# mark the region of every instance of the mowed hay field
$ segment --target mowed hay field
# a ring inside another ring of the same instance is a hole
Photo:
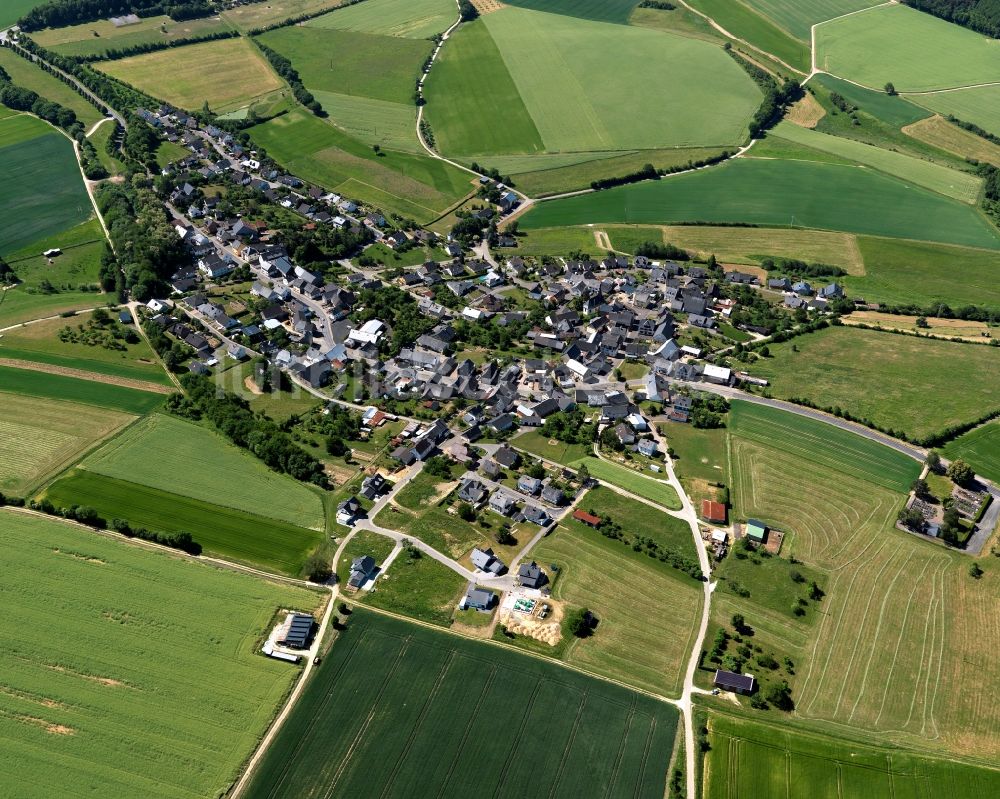
[[[230,26],[217,17],[175,21],[164,15],[141,18],[138,23],[117,27],[105,19],[65,27],[45,29],[31,34],[31,38],[43,47],[66,56],[98,56],[112,50],[129,48],[141,45],[170,43],[179,40],[206,36],[231,30]]]
[[[342,4],[340,0],[275,0],[271,2],[255,3],[227,9],[220,14],[223,19],[234,27],[242,31],[249,31],[264,28],[279,22],[306,14],[312,14],[327,9],[332,9]]]
[[[592,610],[601,622],[592,637],[571,643],[562,657],[566,662],[639,688],[674,697],[680,692],[684,672],[700,616],[702,597],[701,585],[691,577],[567,517],[532,550],[532,557],[545,566],[552,563],[560,566],[553,592],[555,599]],[[626,532],[651,535],[694,558],[691,534],[686,524],[600,487],[587,493],[579,506],[619,523]],[[669,597],[670,613],[661,611],[664,598]],[[660,535],[670,526],[669,535]]]
[[[816,62],[819,69],[875,89],[891,81],[900,92],[916,92],[981,84],[1000,80],[1000,43],[968,29],[903,5],[887,5],[820,25],[816,31]]]
[[[955,154],[1000,166],[1000,146],[949,122],[941,116],[936,115],[902,128],[903,132],[915,139]]]
[[[594,223],[629,223],[668,224],[680,222],[740,222],[776,226],[783,225],[948,243],[993,249],[1000,248],[1000,234],[976,209],[937,194],[860,167],[786,160],[738,159],[710,169],[537,204],[520,219],[523,229]]]
[[[949,459],[961,458],[973,466],[977,473],[996,483],[1000,483],[1000,422],[994,421],[974,429],[950,442],[942,449]]]
[[[1000,407],[996,376],[1000,363],[1000,349],[979,345],[967,344],[840,326],[801,336],[770,348],[771,357],[754,362],[752,373],[769,380],[771,393],[778,398],[804,398],[821,407],[838,407],[883,428],[895,430],[919,440],[950,427],[974,420]]]
[[[767,16],[779,26],[804,42],[810,42],[811,27],[816,24],[878,4],[880,0],[741,0],[746,4]]]
[[[246,795],[249,799],[310,796],[467,797],[471,795],[577,797],[588,794],[599,784],[607,798],[661,799],[679,717],[671,705],[521,654],[357,609],[315,675],[259,767]]]
[[[1000,678],[984,654],[1000,644],[1000,621],[992,611],[1000,594],[1000,576],[994,569],[977,582],[968,575],[969,559],[894,529],[894,518],[906,499],[904,494],[744,437],[735,430],[730,442],[733,498],[740,517],[756,516],[787,532],[784,553],[826,573],[819,619],[796,660],[796,675],[792,683],[796,717],[814,721],[817,729],[851,729],[854,734],[966,756],[991,757],[998,744],[1000,709],[989,698],[1000,688]]]
[[[84,186],[72,145],[68,138],[41,120],[24,114],[14,114],[0,119],[0,183],[6,187],[0,199],[0,256],[5,256],[46,237],[81,224],[92,215],[92,207]]]
[[[730,799],[734,796],[757,797],[781,796],[790,799],[812,799],[823,796],[864,797],[868,799],[891,799],[895,797],[952,796],[968,799],[987,799],[1000,793],[1000,771],[900,751],[873,747],[739,718],[730,714],[712,713],[708,715],[711,749],[704,757],[704,799]]]
[[[366,2],[337,10],[306,22],[309,27],[330,28],[372,34],[418,39],[428,39],[443,32],[458,19],[457,7],[451,0],[366,0]]]
[[[254,457],[202,426],[163,414],[154,414],[86,459],[81,465],[85,469],[102,475],[188,496],[194,499],[309,528],[323,529],[325,521],[322,500],[318,492],[287,476],[272,471]]]
[[[994,85],[953,91],[911,96],[912,100],[940,114],[951,115],[965,121],[974,123],[996,135],[1000,135],[1000,86]]]
[[[55,400],[46,400],[0,391],[0,491],[6,495],[21,496],[46,477],[72,462],[80,453],[136,418],[122,413],[74,403]]]
[[[214,112],[233,112],[286,88],[285,84],[248,40],[239,38],[196,44],[97,64],[97,69],[126,82],[155,97],[187,110],[200,110],[206,101]]]
[[[0,541],[4,554],[5,612],[1,623],[5,644],[0,655],[4,686],[0,696],[0,754],[6,794],[30,799],[94,794],[171,799],[202,799],[223,794],[259,739],[299,671],[293,666],[266,658],[255,652],[275,613],[283,607],[313,612],[320,603],[319,595],[133,546],[59,522],[9,511],[0,513]]]

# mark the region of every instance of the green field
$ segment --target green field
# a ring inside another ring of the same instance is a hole
[[[995,375],[1000,363],[1000,350],[990,347],[844,327],[834,327],[795,338],[794,342],[771,346],[771,357],[754,362],[753,373],[770,381],[770,392],[778,398],[806,398],[822,407],[839,407],[884,428],[900,431],[918,440],[956,424],[971,421],[1000,406]],[[960,392],[953,390],[956,371],[962,375]]]
[[[312,611],[319,605],[319,595],[135,547],[52,520],[5,511],[0,524],[0,543],[4,552],[5,616],[1,657],[4,689],[0,694],[0,747],[5,793],[27,799],[95,793],[163,799],[202,799],[223,794],[239,773],[299,672],[295,667],[259,655],[256,650],[276,611],[284,607]]]
[[[285,115],[249,129],[254,141],[280,163],[300,177],[352,198],[357,198],[381,208],[387,213],[392,212],[420,220],[434,219],[472,191],[471,176],[443,162],[429,157],[389,150],[376,157],[371,147],[349,136],[302,109],[298,109]]]
[[[143,17],[138,23],[117,27],[105,19],[65,27],[45,29],[31,34],[32,39],[44,47],[65,56],[102,56],[109,50],[130,48],[135,46],[168,44],[180,39],[192,39],[231,30],[230,26],[217,17],[187,20],[176,22],[167,16]]]
[[[116,132],[116,125],[109,121],[99,126],[88,138],[95,147],[99,160],[111,176],[121,175],[125,170],[124,164],[118,158],[111,155],[107,150],[107,143]]]
[[[994,421],[977,428],[948,443],[942,450],[949,459],[961,458],[974,467],[979,474],[1000,485],[1000,422]]]
[[[32,0],[5,0],[2,9],[0,9],[0,28],[5,28],[14,24],[25,13],[37,6],[37,3]]]
[[[737,400],[731,404],[730,429],[733,434],[786,452],[820,467],[834,469],[852,477],[897,491],[906,492],[919,473],[921,465],[907,456],[881,444],[826,423],[796,414],[745,401]]]
[[[416,136],[416,111],[411,105],[330,92],[311,90],[315,98],[327,113],[334,124],[349,136],[368,144],[377,144],[383,148],[418,154],[425,153]]]
[[[971,205],[977,203],[982,187],[982,179],[972,174],[906,155],[856,141],[804,128],[784,120],[773,131],[773,135],[793,142],[847,159],[916,185]]]
[[[974,123],[996,135],[1000,135],[1000,86],[993,86],[965,89],[957,91],[918,95],[911,98],[915,102],[944,115],[951,115],[965,121]]]
[[[104,116],[89,102],[60,80],[9,49],[0,47],[0,65],[10,76],[13,83],[20,87],[34,91],[45,99],[53,101],[73,110],[83,125],[88,128]]]
[[[850,103],[883,122],[898,128],[926,118],[930,114],[927,110],[898,95],[894,96],[887,95],[884,91],[865,88],[827,74],[818,73],[809,84],[817,83],[823,89],[840,94]]]
[[[878,4],[880,0],[742,0],[750,6],[765,14],[779,26],[804,42],[810,42],[811,27],[816,24]]]
[[[560,14],[597,21],[623,24],[627,23],[633,10],[638,4],[638,0],[513,0],[504,4],[553,14]]]
[[[55,129],[38,119],[23,114],[0,119],[0,183],[6,187],[0,200],[0,257],[19,251],[39,240],[80,224],[92,215],[92,207],[84,186],[71,142]]]
[[[664,795],[667,761],[676,733],[677,713],[670,705],[512,651],[379,616],[360,609],[354,613],[261,764],[246,794],[249,799],[312,796],[435,796],[449,799],[474,795],[580,797],[600,785],[606,798],[659,799]]]
[[[584,444],[565,444],[554,439],[550,439],[537,431],[529,430],[517,436],[511,443],[517,448],[542,457],[548,460],[568,466],[573,463],[585,458],[592,452],[592,448]]]
[[[217,113],[237,111],[276,95],[287,86],[273,71],[261,54],[246,38],[235,38],[185,46],[97,64],[99,70],[126,82],[159,99],[192,111],[200,110],[205,102]]]
[[[785,225],[933,241],[994,249],[1000,248],[1000,234],[976,209],[863,168],[820,163],[739,159],[711,169],[548,202],[533,207],[520,221],[524,229],[595,223],[667,223],[683,221],[742,222],[764,225]]]
[[[458,19],[457,8],[451,0],[366,0],[366,2],[339,9],[307,22],[307,26],[415,39],[428,39],[443,32]]]
[[[45,489],[44,496],[58,507],[81,505],[93,508],[108,521],[117,518],[126,520],[133,526],[161,532],[188,532],[203,549],[203,554],[217,556],[297,578],[307,557],[323,544],[324,534],[284,522],[133,482],[105,476],[88,470],[74,469]]]
[[[239,30],[244,32],[261,29],[303,14],[311,14],[327,9],[335,8],[341,4],[341,0],[285,0],[285,2],[252,3],[226,9],[220,15],[224,20]]]
[[[323,530],[324,512],[319,494],[304,484],[269,469],[258,459],[202,426],[162,414],[154,414],[83,461],[83,468],[102,475],[188,496],[194,499],[305,527]]]
[[[585,464],[591,476],[611,484],[670,509],[680,510],[681,504],[675,490],[667,483],[659,479],[645,476],[632,469],[589,455],[583,459],[570,463],[571,468],[576,469]]]
[[[704,757],[704,799],[730,799],[734,796],[759,797],[781,796],[790,799],[812,799],[816,797],[864,797],[868,799],[891,799],[895,797],[952,796],[964,799],[985,799],[1000,793],[1000,772],[947,760],[921,756],[902,751],[873,747],[748,720],[725,714],[712,713],[709,720],[711,750]]]
[[[59,399],[141,415],[147,413],[163,403],[164,395],[104,383],[37,371],[0,366],[0,383],[5,391],[48,399]]]
[[[808,47],[781,28],[765,16],[739,0],[691,0],[690,5],[710,17],[733,35],[747,41],[753,46],[782,60],[788,65],[805,73],[809,70],[810,56]]]
[[[903,5],[888,5],[821,25],[816,31],[816,62],[819,69],[878,90],[887,82],[892,82],[897,90],[911,92],[960,87],[1000,80],[1000,44],[980,34]]]
[[[467,586],[466,580],[452,569],[425,555],[415,559],[402,552],[386,572],[379,577],[374,590],[365,597],[366,604],[408,616],[426,622],[443,626],[449,625],[457,605]]]
[[[22,497],[47,476],[68,465],[87,449],[133,420],[133,416],[91,406],[57,400],[48,400],[0,391],[0,493]]]

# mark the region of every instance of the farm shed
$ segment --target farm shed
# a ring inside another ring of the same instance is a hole
[[[717,670],[714,679],[714,685],[720,689],[746,695],[752,694],[756,686],[755,679],[752,675],[746,674],[739,674],[723,670]]]
[[[573,511],[573,518],[586,524],[592,527],[596,527],[600,525],[601,521],[600,517],[594,515],[578,509]]]
[[[767,526],[762,522],[756,519],[748,519],[745,528],[746,534],[748,538],[757,543],[764,543],[767,536]]]
[[[707,499],[703,499],[701,513],[702,517],[708,521],[715,523],[726,523],[726,506],[719,502]]]
[[[302,649],[306,648],[309,639],[315,622],[311,615],[298,613],[289,613],[278,634],[277,639],[278,643],[289,647]]]

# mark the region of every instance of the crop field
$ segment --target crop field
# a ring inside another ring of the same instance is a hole
[[[0,66],[10,75],[12,82],[19,86],[33,91],[49,100],[56,102],[73,110],[81,122],[88,128],[102,118],[102,114],[90,103],[60,80],[18,55],[12,50],[0,47]]]
[[[199,799],[223,794],[260,738],[299,670],[254,652],[275,612],[284,607],[313,612],[321,600],[317,594],[127,545],[53,520],[3,511],[0,536],[4,556],[5,608],[0,666],[5,677],[0,699],[0,747],[5,793],[27,799],[57,796],[79,796],[89,792],[156,799]]]
[[[1000,86],[994,85],[933,94],[913,96],[913,100],[940,114],[951,115],[961,120],[974,123],[996,135],[1000,135]]]
[[[413,39],[428,39],[443,32],[458,19],[457,8],[451,0],[366,0],[366,2],[338,10],[306,22],[309,27],[328,28]]]
[[[108,477],[85,469],[74,469],[45,489],[44,496],[60,508],[76,504],[91,507],[107,520],[122,518],[134,526],[162,532],[189,532],[194,540],[203,547],[204,554],[218,556],[289,576],[298,577],[305,559],[323,543],[323,533],[288,523],[125,480]]]
[[[881,7],[823,24],[816,31],[816,63],[820,69],[877,90],[890,80],[900,92],[913,92],[960,87],[1000,80],[1000,43],[973,31],[903,5]]]
[[[803,397],[823,407],[838,406],[859,418],[866,418],[885,428],[901,431],[917,439],[976,418],[1000,406],[995,377],[1000,364],[1000,352],[996,348],[844,327],[835,327],[795,338],[796,352],[788,342],[771,348],[771,357],[754,362],[753,373],[770,380],[773,395],[780,398]],[[953,391],[956,368],[962,375],[962,391]]]
[[[230,26],[217,17],[176,21],[164,15],[142,18],[138,23],[116,27],[107,19],[59,28],[42,30],[31,34],[31,38],[44,47],[65,56],[100,56],[110,50],[128,48],[140,45],[169,43],[177,40],[200,37],[231,30]]]
[[[225,10],[219,16],[234,27],[245,32],[267,27],[276,23],[305,14],[311,14],[341,5],[341,0],[279,0],[271,2],[249,4]]]
[[[21,497],[47,476],[68,465],[87,449],[132,421],[135,417],[122,413],[59,400],[46,400],[0,391],[0,493]]]
[[[40,371],[0,366],[0,383],[5,391],[41,398],[66,400],[125,412],[141,416],[159,406],[164,400],[163,394],[155,393]]]
[[[882,749],[738,718],[713,712],[709,717],[711,751],[705,756],[703,799],[729,799],[734,796],[781,796],[790,799],[811,799],[823,796],[862,796],[868,799],[890,799],[894,797],[953,796],[965,799],[986,799],[1000,792],[1000,772],[937,758],[918,756],[899,751]]]
[[[878,4],[880,0],[742,0],[747,4],[767,16],[779,26],[804,42],[810,42],[811,27],[816,24]]]
[[[1000,422],[994,421],[974,429],[950,442],[942,449],[949,459],[961,458],[973,466],[977,473],[996,483],[1000,483]]]
[[[977,210],[937,194],[859,167],[807,162],[740,159],[712,169],[541,203],[520,218],[522,229],[598,223],[744,222],[765,225],[783,225],[940,242],[993,249],[1000,249],[1000,234]]]
[[[745,138],[747,125],[761,98],[760,91],[745,72],[725,53],[709,43],[649,29],[621,26],[509,7],[482,18],[548,151],[574,151],[738,144]],[[642,115],[621,114],[622,103],[652,110]],[[648,81],[650,73],[671,74],[672,81]],[[668,108],[690,108],[690,114],[670,114]],[[460,96],[451,100],[461,104]]]
[[[236,38],[190,45],[97,64],[96,68],[116,78],[123,80],[157,98],[188,110],[200,110],[206,101],[214,112],[236,111],[286,88],[285,83],[275,74],[256,48],[246,39]]]
[[[384,148],[419,154],[424,152],[416,136],[416,111],[411,105],[317,90],[310,90],[336,126],[355,139],[372,144],[377,144]]]
[[[651,477],[647,477],[629,468],[590,456],[569,464],[571,468],[577,469],[582,465],[586,465],[591,476],[621,488],[672,510],[680,510],[681,504],[674,489],[665,481]]]
[[[756,47],[781,59],[791,66],[805,72],[809,71],[810,61],[809,49],[804,42],[795,38],[764,15],[743,2],[731,0],[690,0],[689,5],[706,14],[727,30],[736,36],[744,39]]]
[[[627,24],[632,11],[638,4],[638,0],[512,0],[505,5],[555,14],[560,14],[585,19],[612,23]]]
[[[384,151],[381,157],[374,154],[372,148],[300,108],[285,115],[249,129],[253,139],[266,149],[271,156],[297,175],[341,194],[369,202],[388,212],[394,212],[419,220],[435,218],[472,191],[470,176],[443,162],[429,157],[395,151]]]
[[[865,480],[892,490],[906,492],[919,473],[920,465],[912,459],[888,447],[827,423],[792,413],[746,401],[737,400],[732,403],[729,428],[734,434],[781,450],[822,467],[835,469],[855,478]]]
[[[841,94],[848,102],[881,121],[898,128],[927,118],[930,112],[910,100],[898,95],[894,96],[887,95],[881,88],[871,89],[857,85],[828,74],[818,73],[810,83],[818,83],[821,88]]]
[[[189,496],[200,501],[228,507],[310,528],[324,529],[324,513],[320,496],[304,484],[269,469],[253,456],[231,444],[212,431],[193,423],[162,414],[154,414],[86,459],[82,468],[103,475]]]
[[[969,157],[1000,167],[1000,146],[950,123],[943,117],[936,115],[903,128],[903,132],[917,140],[963,157]]]
[[[677,714],[671,705],[512,651],[382,617],[360,609],[354,613],[261,764],[246,794],[250,799],[309,796],[436,796],[448,799],[486,792],[499,797],[527,796],[576,797],[601,784],[607,798],[660,799],[664,794],[667,762],[676,734]],[[489,745],[484,746],[480,736],[488,729]]]
[[[38,240],[80,224],[92,215],[92,207],[82,181],[71,142],[64,136],[42,121],[26,115],[15,115],[0,120],[0,181],[6,188],[0,200],[0,257],[22,249]]]
[[[5,0],[2,9],[0,9],[0,28],[6,28],[13,24],[25,13],[33,8],[38,4],[32,0]]]
[[[968,204],[976,203],[982,188],[982,179],[972,174],[947,167],[900,153],[848,139],[800,127],[786,121],[778,124],[773,135],[813,148],[845,158]]]

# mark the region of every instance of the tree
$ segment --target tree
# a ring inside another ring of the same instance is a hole
[[[736,632],[741,633],[745,628],[745,617],[741,614],[737,613],[732,615],[731,622],[732,626]]]
[[[567,615],[566,620],[567,630],[573,635],[579,638],[583,638],[587,637],[591,634],[592,630],[589,620],[589,611],[583,607],[572,611]]]
[[[979,565],[980,564],[974,562],[970,566],[968,571],[970,576],[975,579],[979,579],[983,575],[984,571]]]
[[[310,581],[318,583],[325,583],[331,578],[332,574],[331,564],[329,560],[317,552],[309,557],[305,566],[305,573]]]
[[[457,505],[457,515],[463,520],[472,523],[476,518],[476,513],[474,508],[467,502],[462,501]]]
[[[759,351],[760,355],[765,358],[770,357],[770,351],[768,346],[764,345]]]
[[[915,508],[902,508],[897,516],[897,520],[905,527],[915,532],[923,533],[926,529],[927,523],[922,513]]]
[[[577,471],[577,476],[581,483],[587,483],[590,479],[589,469],[587,468],[586,464],[581,464]]]
[[[911,488],[917,498],[925,499],[930,496],[930,489],[928,483],[923,479],[919,478],[913,482]]]
[[[541,480],[545,477],[545,469],[543,465],[540,461],[536,461],[527,469],[527,473],[530,477]]]
[[[975,473],[971,466],[961,459],[958,459],[950,463],[946,471],[947,476],[953,480],[953,482],[960,486],[966,486],[972,482],[975,477]]]
[[[810,598],[815,601],[820,601],[825,595],[825,593],[821,587],[814,581],[812,581],[810,587]]]
[[[897,96],[897,91],[892,82],[887,82],[884,87],[885,93],[890,96]]]
[[[938,473],[940,467],[941,461],[939,453],[934,449],[928,451],[926,458],[926,463],[931,472]]]
[[[788,712],[794,709],[794,702],[791,696],[791,690],[787,682],[783,680],[782,682],[771,686],[766,693],[765,698],[768,703],[781,710]]]
[[[922,329],[926,329],[930,327],[930,326],[925,316],[919,316],[915,322],[915,326]]]
[[[451,479],[451,462],[445,456],[437,455],[428,459],[425,463],[425,471],[429,474],[447,480]]]

